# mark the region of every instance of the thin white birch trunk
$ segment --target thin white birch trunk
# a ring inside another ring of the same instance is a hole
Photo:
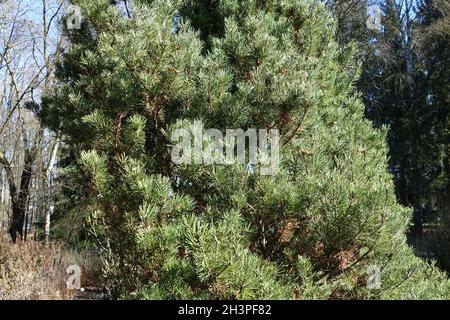
[[[53,147],[51,158],[48,165],[46,172],[46,182],[48,185],[48,190],[49,194],[51,194],[52,184],[52,172],[56,162],[58,149],[59,147],[59,142],[57,141]],[[54,210],[54,206],[51,200],[50,199],[50,204],[48,208],[46,208],[45,215],[45,222],[44,233],[45,237],[44,239],[45,243],[48,243],[50,235],[51,218],[51,214],[52,216]]]

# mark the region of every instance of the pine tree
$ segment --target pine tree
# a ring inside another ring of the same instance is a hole
[[[310,0],[272,1],[199,1],[192,5],[181,1],[135,1],[130,19],[106,0],[76,0],[84,15],[82,29],[66,31],[72,44],[56,70],[61,84],[52,97],[45,99],[41,116],[46,124],[63,135],[79,157],[80,169],[90,174],[93,212],[90,217],[92,233],[98,240],[103,253],[105,274],[115,297],[152,299],[225,298],[249,299],[404,298],[443,298],[448,295],[449,283],[439,271],[416,258],[405,242],[404,235],[411,213],[397,204],[387,166],[386,129],[374,129],[363,116],[364,107],[359,96],[353,93],[359,70],[352,46],[342,51],[334,39],[336,26],[328,10],[319,2]],[[177,165],[171,161],[171,133],[178,128],[194,131],[195,121],[201,120],[206,128],[226,129],[277,128],[281,131],[279,172],[275,175],[261,175],[244,165]],[[381,273],[381,289],[366,287],[366,278],[372,269]]]
[[[389,161],[389,169],[394,175],[394,182],[398,201],[403,205],[415,207],[414,226],[408,233],[408,237],[419,255],[426,256],[432,252],[437,258],[440,265],[447,265],[448,258],[441,257],[448,254],[447,236],[448,230],[442,222],[447,220],[449,210],[448,177],[448,129],[447,85],[448,79],[448,18],[449,0],[428,0],[420,2],[416,9],[415,3],[409,11],[409,25],[405,8],[412,3],[388,0],[371,2],[377,3],[382,11],[381,25],[373,30],[352,27],[356,32],[350,33],[350,40],[357,43],[362,64],[362,74],[356,87],[364,93],[363,98],[366,110],[365,116],[377,127],[388,125]],[[359,17],[362,11],[351,1],[329,1],[336,16],[347,7],[348,11],[344,11],[350,17]],[[442,231],[435,242],[430,248],[430,233],[436,229],[437,224]],[[349,25],[338,23],[338,34],[346,34]],[[412,53],[413,59],[409,59],[412,69],[408,74],[407,53]],[[414,45],[408,44],[407,32],[412,34]],[[363,11],[359,21],[364,21],[365,15]],[[413,86],[409,85],[408,78],[413,80]],[[345,22],[356,19],[340,19]]]
[[[420,98],[421,102],[426,108],[424,128],[428,132],[427,141],[423,141],[423,150],[422,160],[425,173],[425,199],[428,215],[433,215],[429,221],[439,221],[436,238],[432,246],[432,250],[441,266],[450,272],[450,192],[450,155],[449,90],[450,86],[448,74],[450,70],[450,60],[449,56],[450,44],[450,18],[449,13],[450,1],[446,0],[433,1],[425,0],[420,3],[418,14],[418,48],[422,62],[420,66],[421,78],[421,87]]]

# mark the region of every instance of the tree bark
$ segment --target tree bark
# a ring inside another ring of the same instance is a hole
[[[51,192],[52,184],[52,176],[51,176],[53,168],[56,162],[58,149],[59,147],[59,142],[57,141],[54,146],[52,152],[51,158],[48,165],[46,172],[46,177],[48,185],[48,189],[50,193]],[[47,209],[46,207],[45,215],[46,213],[45,220],[44,235],[44,239],[45,243],[48,243],[50,235],[51,219],[51,215],[53,214],[54,206],[51,204]]]
[[[417,115],[414,96],[415,96],[414,73],[414,61],[412,44],[412,35],[411,30],[412,26],[410,14],[411,5],[410,1],[405,0],[405,4],[406,10],[405,14],[406,18],[405,32],[406,40],[406,61],[408,93],[408,99],[410,111],[410,129],[411,151],[411,163],[410,165],[413,182],[412,190],[413,196],[412,200],[414,209],[413,213],[414,231],[417,235],[421,235],[423,230],[423,209],[421,204],[420,189],[420,174],[418,162],[418,130]]]
[[[25,218],[26,210],[26,206],[28,199],[29,193],[29,189],[32,173],[32,165],[34,161],[33,152],[29,150],[25,150],[25,159],[24,168],[21,175],[20,187],[20,191],[16,197],[12,198],[13,211],[12,218],[9,230],[12,240],[15,243],[17,239],[17,235],[19,235],[21,240],[23,240],[23,227]]]
[[[0,149],[0,164],[2,164],[6,172],[11,200],[12,206],[12,216],[10,226],[8,231],[14,244],[17,240],[17,236],[18,234],[22,240],[23,234],[23,227],[25,216],[27,200],[28,200],[32,166],[34,160],[33,155],[34,153],[30,150],[25,150],[25,159],[24,168],[21,175],[19,193],[17,190],[14,180],[10,164],[5,157],[4,153]]]

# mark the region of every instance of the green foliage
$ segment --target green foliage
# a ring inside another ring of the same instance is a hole
[[[450,1],[446,0],[424,0],[420,2],[419,11],[418,36],[420,45],[418,50],[423,58],[418,70],[424,74],[421,84],[423,88],[420,97],[428,112],[424,113],[423,130],[428,133],[423,142],[421,161],[424,174],[424,202],[427,210],[431,216],[428,220],[437,226],[432,231],[432,252],[436,257],[439,265],[448,272],[450,272],[450,182],[450,92],[450,84],[448,75],[450,71],[450,17],[449,13]]]
[[[90,175],[93,209],[90,218],[91,231],[102,249],[105,273],[116,297],[158,299],[293,299],[362,298],[445,298],[450,285],[442,274],[416,259],[403,240],[410,213],[396,203],[390,176],[386,171],[387,151],[383,142],[387,131],[375,130],[363,116],[363,105],[352,91],[358,73],[351,49],[341,51],[334,39],[335,25],[328,11],[319,2],[306,0],[278,1],[203,1],[214,7],[216,26],[198,17],[203,11],[180,1],[135,1],[132,20],[125,18],[105,0],[73,1],[81,7],[85,17],[83,29],[68,32],[73,44],[58,67],[61,86],[44,104],[43,120],[54,129],[67,136],[81,158],[82,170]],[[176,126],[190,127],[195,120],[202,120],[206,128],[279,128],[282,135],[280,172],[272,177],[249,172],[244,165],[176,165],[170,161],[170,132]],[[382,277],[382,290],[367,290],[366,283],[367,269],[374,265],[386,269]],[[172,31],[172,17],[176,9],[183,13],[181,27],[175,35]]]

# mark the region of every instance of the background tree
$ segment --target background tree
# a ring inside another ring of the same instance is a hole
[[[63,1],[43,0],[39,3],[22,0],[20,1],[5,1],[1,3],[0,30],[2,41],[0,45],[0,74],[2,78],[0,106],[0,157],[2,200],[1,198],[2,224],[6,224],[14,242],[18,233],[22,239],[26,239],[28,229],[38,219],[49,213],[46,189],[55,159],[52,155],[56,145],[50,132],[43,129],[32,112],[38,106],[41,94],[52,86],[52,59],[57,49],[62,43],[56,29],[58,16],[62,13]]]
[[[361,34],[353,33],[350,40],[357,43],[362,63],[362,74],[357,87],[363,94],[366,117],[374,122],[374,127],[389,126],[388,139],[390,152],[389,169],[394,175],[397,199],[403,205],[413,207],[413,227],[409,233],[411,241],[416,247],[416,253],[425,257],[433,253],[428,244],[428,235],[439,223],[437,216],[442,220],[449,215],[448,198],[448,172],[445,168],[448,145],[447,129],[448,125],[448,102],[445,102],[445,94],[436,93],[446,91],[445,86],[447,82],[446,67],[448,39],[444,32],[449,22],[446,16],[448,1],[425,1],[419,4],[413,1],[395,1],[387,0],[370,3],[378,5],[382,13],[380,27],[373,30],[361,28]],[[362,10],[353,10],[350,15],[361,15]],[[338,26],[338,33],[344,33],[346,27]],[[425,222],[425,234],[421,231]],[[438,35],[432,30],[440,30]],[[334,8],[340,3],[335,2]],[[346,42],[340,44],[345,46]]]
[[[440,265],[450,271],[450,258],[448,254],[450,246],[449,238],[450,232],[450,193],[450,169],[449,154],[450,140],[449,131],[450,127],[449,118],[449,80],[448,73],[450,65],[449,55],[450,41],[450,21],[449,17],[450,1],[424,1],[419,5],[417,34],[418,40],[418,50],[420,55],[421,89],[419,99],[426,109],[424,124],[428,130],[427,142],[423,141],[424,150],[423,156],[424,184],[424,204],[427,216],[431,217],[430,221],[439,221],[431,250],[437,257]]]

